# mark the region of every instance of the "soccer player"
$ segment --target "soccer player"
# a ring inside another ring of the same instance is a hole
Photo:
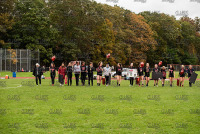
[[[161,70],[162,74],[162,87],[164,87],[166,76],[166,69],[164,65]]]
[[[33,75],[35,76],[36,84],[38,87],[38,80],[39,78],[39,83],[41,86],[41,75],[43,74],[42,69],[38,63],[36,63],[36,65],[33,71]]]
[[[184,79],[186,71],[184,65],[181,65],[181,69],[179,70],[180,82],[180,88],[182,86],[183,88],[184,83]]]
[[[93,85],[93,73],[94,69],[93,64],[91,61],[89,66],[88,67],[88,71],[87,69],[88,75],[88,84],[90,87],[90,80],[91,82],[92,87]]]
[[[189,81],[190,79],[190,78],[193,72],[195,72],[195,71],[192,67],[192,65],[189,65],[188,72],[187,71],[188,75]],[[192,87],[192,83],[189,82],[189,86]]]
[[[81,70],[81,68],[79,64],[79,62],[78,60],[74,66],[74,72],[76,80],[76,86],[80,85],[79,84],[79,77]]]
[[[155,69],[154,67],[153,72],[159,72],[158,66],[159,65],[155,64]],[[158,79],[156,80],[154,80],[154,88],[157,84],[158,87]]]
[[[117,80],[117,86],[120,86],[121,80],[122,71],[123,71],[121,63],[118,63],[116,68]]]
[[[51,66],[49,68],[50,74],[52,85],[53,86],[54,86],[55,78],[56,74],[55,65],[54,63],[51,63]]]
[[[59,81],[61,86],[63,86],[65,78],[66,70],[66,68],[64,62],[63,62],[59,68],[58,73],[59,71]]]
[[[97,86],[100,86],[101,81],[102,77],[102,73],[103,69],[102,64],[103,66],[103,62],[102,61],[98,63],[98,66],[96,70],[97,70]]]
[[[71,87],[72,83],[72,72],[73,70],[71,62],[69,62],[67,67],[67,71],[65,72],[67,72],[68,82],[67,80],[68,86],[70,85]]]
[[[144,69],[146,81],[146,85],[147,87],[150,79],[150,77],[149,79],[150,75],[150,72],[151,70],[149,66],[149,63],[146,63],[146,67]]]
[[[173,78],[175,78],[175,73],[173,65],[170,65],[169,71],[170,85],[172,87]]]
[[[133,86],[133,82],[134,78],[132,77],[130,77],[130,86]],[[131,63],[129,69],[133,69],[134,67],[133,68],[133,63]]]
[[[81,78],[82,86],[86,85],[85,84],[86,74],[87,71],[86,66],[84,61],[83,60],[81,67]]]
[[[138,69],[139,81],[139,85],[140,87],[140,83],[142,79],[142,87],[144,85],[143,82],[144,74],[143,76],[144,68],[142,67],[142,63],[143,63],[142,61],[139,65]]]

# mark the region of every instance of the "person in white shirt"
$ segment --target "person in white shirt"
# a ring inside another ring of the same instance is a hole
[[[111,73],[111,69],[109,65],[110,64],[106,64],[106,67],[103,68],[103,72],[106,79],[106,86],[108,86],[109,82],[109,76]]]

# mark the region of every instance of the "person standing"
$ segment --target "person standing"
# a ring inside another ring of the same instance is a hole
[[[88,67],[88,71],[87,69],[88,75],[88,84],[90,87],[90,80],[91,82],[92,87],[93,85],[93,73],[94,69],[93,64],[91,61],[89,66]]]
[[[54,63],[51,63],[51,66],[49,68],[50,75],[52,84],[52,86],[54,86],[55,78],[56,74],[55,65]]]
[[[117,86],[120,86],[121,80],[122,70],[123,72],[122,64],[120,63],[118,63],[116,68],[117,80]]]
[[[161,70],[162,74],[162,87],[164,87],[166,76],[166,69],[164,65]]]
[[[41,86],[41,75],[43,75],[42,69],[38,63],[36,63],[36,65],[33,71],[33,75],[35,76],[36,84],[38,87],[38,80],[39,78],[39,83]]]
[[[153,72],[157,72],[155,73],[159,72],[158,66],[159,65],[155,64],[155,69],[154,67]],[[157,84],[158,87],[158,79],[154,80],[154,88]]]
[[[149,63],[146,63],[146,67],[144,69],[146,81],[146,85],[147,87],[150,79],[150,77],[149,79],[150,75],[150,72],[151,70],[149,66]]]
[[[186,71],[184,65],[181,65],[181,69],[179,70],[180,82],[180,88],[182,86],[183,88],[184,83],[184,79]]]
[[[76,86],[80,85],[79,84],[79,77],[81,70],[81,68],[79,64],[79,62],[78,60],[74,66],[74,72],[76,80]]]
[[[169,71],[170,85],[172,88],[173,78],[175,77],[175,73],[173,65],[170,65]]]
[[[144,85],[143,82],[144,75],[143,77],[143,75],[144,69],[142,65],[143,62],[142,61],[139,65],[138,69],[139,79],[139,87],[140,85],[141,80],[142,82],[142,87]]]
[[[192,67],[192,65],[189,65],[189,67],[187,71],[188,75],[189,80],[191,79],[190,78],[193,72],[194,74],[195,71]],[[190,81],[189,82],[189,86],[192,87],[192,83],[190,83]]]
[[[106,79],[106,86],[110,85],[109,84],[109,76],[111,73],[111,69],[109,65],[110,64],[106,64],[106,67],[103,68],[104,75]]]
[[[64,62],[63,62],[59,68],[58,70],[59,74],[59,81],[61,86],[65,85],[64,84],[65,76],[66,72],[66,68]]]
[[[98,66],[96,70],[97,70],[97,86],[100,86],[102,77],[103,68],[102,65],[103,67],[103,62],[102,61],[98,63]]]
[[[130,77],[130,86],[133,86],[133,83],[134,77]],[[134,69],[133,64],[132,62],[129,67],[129,69]]]
[[[85,84],[86,74],[87,70],[86,67],[85,62],[82,62],[81,69],[81,78],[82,86],[86,85]]]
[[[72,72],[73,70],[71,62],[69,62],[67,67],[67,71],[65,72],[67,72],[68,82],[67,80],[68,86],[70,85],[71,87],[72,83]]]

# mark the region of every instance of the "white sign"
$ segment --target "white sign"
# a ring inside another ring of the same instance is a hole
[[[133,78],[137,77],[137,69],[128,69],[127,77],[135,77]]]

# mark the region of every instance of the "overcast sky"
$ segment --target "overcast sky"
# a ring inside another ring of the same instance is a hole
[[[138,14],[139,12],[146,11],[165,13],[170,15],[174,15],[178,20],[181,17],[186,15],[194,19],[195,17],[199,17],[200,19],[200,0],[94,0],[98,2],[98,3],[102,3],[107,4],[112,6],[117,5],[124,8],[124,9],[128,9]]]

